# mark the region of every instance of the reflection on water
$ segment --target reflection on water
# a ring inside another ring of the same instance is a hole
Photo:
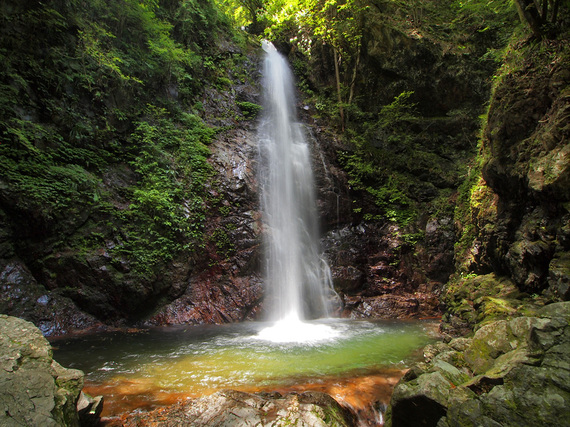
[[[340,402],[356,410],[365,409],[377,401],[387,403],[393,386],[401,376],[405,367],[415,356],[415,352],[431,340],[429,332],[433,329],[434,322],[381,322],[335,320],[310,322],[310,328],[321,327],[330,332],[326,338],[300,343],[279,341],[278,337],[263,339],[269,325],[261,323],[157,328],[128,333],[106,333],[54,341],[54,358],[64,366],[81,369],[87,374],[86,391],[93,395],[103,395],[105,399],[104,416],[112,416],[138,409],[150,409],[190,397],[196,397],[229,388],[252,392],[274,390],[283,392],[312,390],[328,392]]]

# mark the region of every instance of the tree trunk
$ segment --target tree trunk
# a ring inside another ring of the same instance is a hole
[[[359,66],[361,55],[361,41],[359,41],[357,52],[357,56],[355,65],[353,71],[350,87],[350,91],[349,95],[348,104],[351,104],[353,99],[356,81],[357,75],[357,71]]]
[[[554,0],[554,4],[552,8],[552,14],[551,21],[553,24],[556,23],[560,0]]]
[[[339,111],[341,122],[341,127],[343,133],[345,129],[345,125],[344,110],[342,104],[341,88],[340,75],[338,61],[338,53],[336,47],[333,46],[334,61],[335,69],[335,74],[337,90],[338,99],[339,107]]]
[[[533,0],[514,0],[520,17],[523,22],[527,22],[531,29],[534,35],[539,38],[542,38],[542,32],[541,28],[543,23],[543,21],[537,9]]]

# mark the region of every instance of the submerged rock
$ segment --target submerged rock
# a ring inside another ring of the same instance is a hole
[[[0,409],[0,426],[79,426],[80,422],[76,406],[83,386],[84,374],[78,370],[64,368],[53,359],[50,345],[39,330],[32,323],[10,316],[0,315]]]
[[[157,410],[149,414],[137,414],[129,416],[123,425],[130,427],[138,427],[158,425],[172,426],[179,425],[191,425],[196,427],[237,426],[284,426],[291,425],[311,427],[348,426],[354,425],[354,419],[350,412],[343,408],[329,395],[321,392],[307,392],[299,394],[294,393],[283,395],[276,393],[258,393],[254,394],[230,390],[226,390],[167,408]]]

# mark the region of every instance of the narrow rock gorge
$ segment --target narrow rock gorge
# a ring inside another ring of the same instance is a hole
[[[570,93],[569,6],[567,1],[370,0],[278,2],[159,0],[115,0],[106,2],[7,0],[0,5],[0,299],[4,390],[0,395],[5,423],[79,425],[97,421],[77,412],[78,400],[92,410],[95,402],[82,393],[83,373],[58,366],[46,340],[107,331],[138,331],[160,326],[226,324],[268,319],[263,273],[265,225],[260,206],[258,123],[263,114],[261,38],[269,39],[287,60],[296,76],[296,111],[309,148],[315,181],[321,246],[338,300],[335,319],[441,319],[439,341],[423,349],[423,360],[410,367],[394,390],[390,408],[376,403],[370,414],[386,413],[386,425],[561,425],[569,418],[568,309],[570,278]],[[300,394],[224,391],[152,413],[152,422],[228,422],[232,409],[239,411],[243,425],[294,422],[298,409],[306,423],[317,411],[320,425],[357,425],[355,414],[318,390]],[[146,425],[145,416],[132,415],[124,425]],[[25,387],[36,390],[27,402]],[[219,413],[207,413],[211,405],[221,408]]]

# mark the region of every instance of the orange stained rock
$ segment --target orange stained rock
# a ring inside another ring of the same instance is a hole
[[[384,405],[388,404],[393,389],[398,380],[404,375],[405,370],[391,369],[378,374],[346,377],[345,378],[331,377],[322,378],[317,381],[304,382],[278,387],[255,387],[251,386],[235,388],[241,391],[250,393],[276,391],[282,394],[293,392],[318,391],[328,393],[342,405],[351,409],[360,418],[360,425],[373,426],[377,417],[376,403]],[[104,384],[97,384],[86,382],[84,390],[91,395],[104,395],[105,401],[102,416],[108,426],[118,425],[119,419],[136,410],[148,411],[172,405],[185,400],[214,393],[217,389],[208,387],[188,393],[167,391],[162,389],[150,379],[143,378],[131,379],[124,377],[116,377]]]

